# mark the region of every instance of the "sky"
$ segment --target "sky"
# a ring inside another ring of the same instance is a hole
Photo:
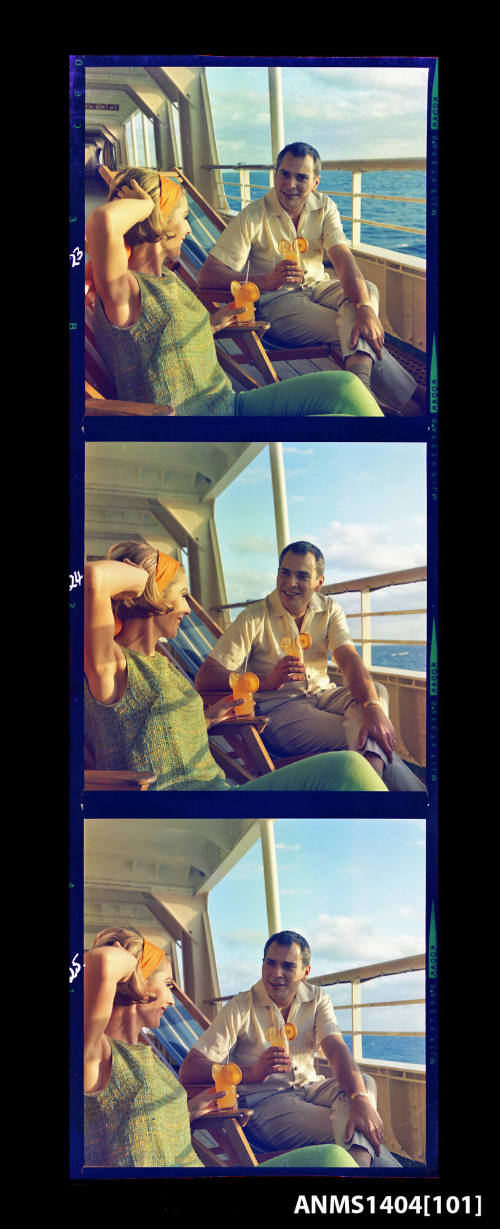
[[[320,547],[325,557],[327,584],[420,565],[426,563],[426,445],[419,443],[330,443],[283,443],[283,455],[291,541],[305,538]],[[216,522],[229,603],[258,598],[275,588],[278,559],[268,445],[216,501]],[[425,608],[425,584],[415,584],[372,595],[372,609]],[[425,615],[405,619],[404,632],[417,638],[425,638]],[[384,619],[384,639],[400,630],[400,621]],[[355,595],[340,598],[345,611],[359,609],[359,598]]]
[[[278,820],[274,824],[282,929],[294,929],[308,939],[312,953],[311,976],[380,961],[421,954],[425,949],[425,820],[300,819]],[[211,892],[209,910],[222,995],[236,993],[255,983],[261,975],[263,946],[268,936],[261,849],[259,841]],[[370,993],[364,1001],[385,1000],[398,996],[419,997],[424,993],[422,975],[409,974],[397,979],[386,979],[370,984]],[[397,1009],[388,1026],[393,1029],[423,1028],[423,1007]],[[367,1013],[365,1025],[383,1029],[387,1019],[384,1008]],[[346,989],[332,992],[333,1002],[346,1002]],[[345,1020],[339,1016],[341,1028]]]
[[[356,67],[283,67],[281,72],[285,144],[300,140],[313,145],[325,160],[365,157],[426,157],[426,143],[428,68],[415,64],[410,66]],[[269,117],[268,67],[208,67],[206,72],[220,163],[255,162],[272,162]]]

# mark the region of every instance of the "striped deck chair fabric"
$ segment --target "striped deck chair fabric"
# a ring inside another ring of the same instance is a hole
[[[192,681],[216,642],[216,637],[203,623],[196,613],[192,610],[189,615],[184,616],[176,637],[172,644],[163,637],[159,639],[158,643],[161,650],[172,659],[180,661],[188,678]]]
[[[163,1015],[159,1029],[143,1030],[154,1037],[166,1053],[173,1070],[177,1072],[192,1047],[204,1031],[204,1026],[195,1021],[187,1008],[177,1000],[173,1005],[169,1005]]]

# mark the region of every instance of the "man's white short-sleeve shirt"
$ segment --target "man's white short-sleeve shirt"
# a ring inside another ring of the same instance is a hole
[[[236,995],[225,1005],[193,1047],[215,1063],[235,1062],[242,1068],[253,1066],[271,1043],[265,1038],[265,1030],[273,1025],[283,1027],[283,1018],[278,1008],[269,997],[261,979],[247,991]],[[238,1096],[257,1092],[264,1087],[269,1093],[315,1081],[318,1077],[314,1067],[314,1054],[323,1039],[328,1036],[341,1034],[329,995],[320,987],[303,981],[298,987],[286,1020],[297,1025],[297,1037],[288,1043],[293,1065],[292,1071],[272,1074],[261,1084],[239,1084]]]
[[[285,652],[280,646],[281,639],[286,636],[294,638],[299,634],[295,621],[282,604],[276,589],[271,594],[243,610],[210,650],[210,657],[230,671],[237,671],[245,662],[245,668],[256,673],[259,677],[270,672]],[[310,648],[303,651],[306,680],[286,683],[279,691],[279,697],[313,694],[332,686],[327,670],[328,655],[345,644],[353,644],[343,609],[335,599],[315,591],[311,597],[301,625],[301,633],[310,633],[312,642]],[[257,698],[275,696],[275,692],[259,691]]]
[[[277,250],[280,240],[291,240],[302,234],[308,241],[308,252],[301,255],[301,264],[304,271],[304,286],[310,286],[329,279],[323,265],[323,252],[338,244],[348,244],[336,204],[325,193],[313,192],[306,199],[301,213],[297,232],[291,219],[279,202],[274,187],[266,195],[247,206],[231,220],[227,227],[211,250],[211,255],[234,270],[243,271],[250,256],[248,280],[255,276],[268,275],[285,257]],[[293,286],[280,287],[280,293],[288,292]],[[267,292],[260,296],[264,300]]]

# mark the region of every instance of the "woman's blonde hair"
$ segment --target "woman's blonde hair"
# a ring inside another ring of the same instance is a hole
[[[116,941],[133,956],[137,956],[137,966],[128,979],[117,986],[113,1006],[128,1006],[135,1003],[147,1003],[153,1001],[155,997],[147,992],[147,980],[143,976],[140,966],[140,961],[144,945],[144,938],[140,933],[130,929],[123,929],[119,927],[112,927],[99,932],[93,942],[91,950],[104,946],[112,946]],[[164,960],[170,960],[166,952]],[[154,971],[158,971],[161,964]]]
[[[132,247],[142,243],[154,243],[171,236],[169,222],[169,214],[166,218],[160,211],[161,184],[158,171],[145,168],[128,167],[124,170],[116,173],[106,201],[110,201],[116,197],[120,188],[125,185],[129,185],[132,179],[136,180],[139,186],[153,198],[155,207],[149,217],[133,226],[124,236],[124,240]],[[180,200],[178,200],[171,212],[179,207]]]
[[[122,541],[108,549],[107,558],[122,561],[126,558],[145,569],[149,575],[144,592],[138,597],[128,597],[112,599],[113,613],[123,622],[128,618],[151,618],[159,614],[168,613],[173,608],[169,599],[169,591],[186,577],[182,564],[171,581],[160,593],[156,581],[156,571],[158,563],[158,551],[148,544],[135,541]]]

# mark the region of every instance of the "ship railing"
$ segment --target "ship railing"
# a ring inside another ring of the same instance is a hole
[[[346,1011],[350,1012],[351,1028],[345,1028],[341,1025],[342,1034],[351,1038],[352,1053],[356,1062],[367,1062],[367,1056],[363,1054],[363,1035],[383,1038],[394,1037],[425,1037],[425,1032],[416,1029],[402,1030],[374,1029],[370,1026],[363,1026],[363,1012],[367,1010],[421,1006],[425,1004],[425,995],[409,998],[404,997],[392,998],[382,1001],[373,1000],[371,996],[364,1002],[362,996],[363,986],[379,978],[402,976],[413,973],[425,972],[426,958],[424,953],[309,977],[308,983],[326,988],[347,987],[346,1002],[334,1003],[335,1012]],[[218,1007],[231,999],[235,995],[226,995],[204,1001],[207,1005]],[[398,1066],[411,1067],[425,1067],[425,1064],[405,1063]],[[394,1065],[393,1060],[387,1060],[386,1066],[390,1067]]]
[[[335,596],[344,595],[347,600],[342,603],[348,621],[353,623],[351,631],[355,644],[360,646],[362,662],[369,668],[373,668],[372,645],[403,646],[424,646],[427,640],[414,637],[387,636],[383,637],[373,635],[373,621],[386,618],[396,619],[427,615],[427,607],[421,605],[396,609],[375,609],[372,598],[373,594],[396,586],[421,584],[427,581],[427,566],[421,566],[324,585],[321,590],[321,594]],[[230,610],[241,609],[259,599],[255,597],[248,600],[211,607],[210,609],[214,616]],[[346,610],[351,595],[359,595],[359,610]],[[425,678],[425,671],[407,671],[417,677]]]
[[[328,190],[320,186],[326,195],[351,202],[350,211],[340,215],[342,220],[352,227],[351,240],[353,248],[358,248],[362,242],[362,228],[370,227],[383,235],[384,230],[409,234],[426,235],[426,229],[393,222],[385,222],[362,216],[362,201],[382,201],[399,203],[402,207],[406,204],[426,204],[426,198],[362,192],[362,177],[364,172],[381,171],[401,172],[426,170],[426,158],[404,158],[329,160],[322,161],[322,170],[327,171],[343,171],[351,174],[351,191]],[[215,172],[220,208],[221,212],[231,211],[230,202],[237,202],[237,212],[251,202],[251,188],[266,192],[274,185],[274,169],[271,164],[253,163],[238,164],[205,164],[203,169]],[[249,174],[262,171],[262,182],[251,183]],[[236,172],[236,180],[223,180],[222,172]],[[417,260],[419,267],[425,267],[425,259],[405,256],[405,260]],[[226,191],[237,187],[238,192]],[[373,244],[362,245],[369,247]]]

